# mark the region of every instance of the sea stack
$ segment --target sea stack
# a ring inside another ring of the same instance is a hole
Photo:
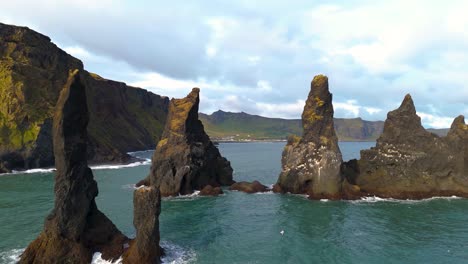
[[[341,177],[340,168],[342,161],[342,156],[338,144],[338,140],[335,131],[333,118],[334,112],[332,102],[332,95],[329,91],[328,78],[323,75],[318,75],[313,78],[311,85],[311,89],[306,102],[302,116],[303,135],[302,138],[290,136],[282,154],[282,171],[279,177],[278,181],[273,190],[277,192],[303,194],[308,194],[311,199],[337,199],[341,198]]]
[[[136,238],[130,242],[130,246],[123,256],[123,263],[160,263],[160,258],[162,254],[162,250],[159,245],[160,238],[159,227],[159,216],[161,209],[161,196],[159,190],[153,186],[149,187],[143,186],[134,191],[134,224],[136,231]]]
[[[402,199],[419,199],[437,196],[459,196],[468,197],[468,182],[467,157],[466,152],[468,144],[468,127],[464,121],[464,117],[460,116],[455,119],[447,136],[442,138],[425,130],[422,126],[420,117],[416,114],[416,110],[411,96],[407,94],[400,107],[393,111],[389,112],[384,127],[384,132],[377,141],[376,147],[361,151],[361,158],[355,165],[355,176],[351,177],[360,188],[363,194]]]
[[[128,240],[101,211],[97,209],[95,198],[98,194],[97,184],[87,163],[87,127],[89,119],[85,89],[81,81],[80,73],[76,70],[71,72],[67,82],[61,92],[57,104],[53,121],[53,145],[56,169],[55,180],[55,204],[54,208],[45,221],[44,228],[37,238],[30,244],[22,255],[19,263],[90,263],[94,252],[102,252],[102,257],[109,260],[119,258],[123,252],[123,244]]]
[[[232,176],[233,171],[229,162],[224,158],[205,132],[203,125],[198,118],[199,100],[199,88],[193,88],[191,92],[183,99],[171,99],[169,106],[169,111],[164,130],[161,138],[157,145],[152,161],[152,165],[150,174],[146,180],[141,181],[138,185],[147,185],[159,187],[162,196],[170,196],[190,194],[195,190],[199,190],[208,185],[215,187],[223,185],[230,185],[233,183]]]

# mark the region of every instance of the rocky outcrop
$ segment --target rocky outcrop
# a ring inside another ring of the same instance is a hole
[[[467,157],[466,152],[468,144],[468,127],[464,121],[464,117],[460,116],[455,119],[447,136],[442,138],[425,130],[421,124],[421,119],[416,113],[413,101],[410,95],[406,95],[400,107],[393,111],[389,112],[384,127],[384,132],[377,141],[376,147],[361,151],[361,158],[354,167],[355,174],[349,172],[348,177],[353,178],[363,194],[404,199],[417,199],[438,196],[449,196],[454,195],[468,197],[468,182]]]
[[[262,184],[258,181],[257,181],[250,182],[237,182],[230,186],[229,190],[241,191],[247,193],[252,193],[267,192],[271,190],[269,189],[268,188],[268,187]]]
[[[321,75],[314,77],[311,84],[311,88],[302,116],[303,134],[302,138],[294,137],[290,137],[287,144],[284,149],[282,157],[282,171],[279,177],[275,190],[285,192],[304,194],[308,194],[311,199],[339,199],[341,195],[341,185],[342,181],[341,177],[340,168],[342,160],[342,156],[338,144],[338,140],[334,128],[332,99],[332,95],[329,91],[328,82],[328,77]]]
[[[154,148],[162,132],[166,117],[169,99],[153,94],[145,90],[128,86],[123,83],[107,80],[95,74],[84,71],[82,62],[66,53],[51,42],[50,38],[25,27],[12,26],[0,23],[0,172],[5,171],[54,166],[54,156],[52,150],[52,119],[55,107],[60,91],[67,81],[69,69],[80,69],[82,81],[86,86],[90,121],[88,127],[88,158],[90,163],[114,163],[127,162],[130,158],[126,152]]]
[[[219,151],[205,132],[202,124],[198,118],[199,94],[199,88],[194,88],[184,99],[171,99],[169,107],[169,111],[166,124],[160,141],[158,143],[152,161],[151,171],[148,179],[143,182],[160,188],[161,196],[168,196],[190,194],[195,190],[199,190],[208,185],[214,186],[229,185],[233,184],[232,175],[233,171],[228,160],[222,157]]]
[[[86,100],[86,93],[79,73],[76,69],[71,74],[58,100],[53,123],[53,146],[57,170],[55,177],[55,207],[45,221],[44,228],[36,240],[31,243],[24,252],[21,257],[20,263],[90,263],[94,252],[99,251],[105,259],[117,259],[123,252],[123,245],[127,239],[102,212],[97,209],[95,198],[98,194],[98,189],[91,170],[87,164],[87,127],[89,118]]]
[[[223,189],[222,191],[221,187],[214,187],[210,185],[206,185],[202,190],[201,189],[199,195],[202,196],[218,196],[222,194],[223,194]]]
[[[159,216],[161,209],[161,196],[159,190],[153,186],[149,187],[145,186],[134,191],[134,224],[136,231],[136,238],[130,242],[130,246],[123,256],[123,263],[160,263],[160,258],[163,252],[159,245],[160,240],[159,225]]]

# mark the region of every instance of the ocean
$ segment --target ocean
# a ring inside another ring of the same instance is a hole
[[[195,194],[181,197],[163,199],[160,219],[161,243],[168,254],[163,258],[164,263],[377,263],[468,263],[468,200],[456,197],[442,198],[437,197],[420,201],[384,199],[376,197],[369,197],[356,201],[311,201],[300,195],[282,195],[270,193],[250,194],[225,190],[225,194],[218,197],[200,197]],[[33,170],[26,173],[0,175],[0,263],[15,263],[22,251],[42,230],[44,218],[53,207],[53,172],[49,170]],[[127,235],[132,237],[135,233],[132,223],[134,183],[148,175],[150,161],[121,166],[101,166],[93,167],[94,176],[99,185],[99,195],[96,200],[99,208]],[[222,154],[230,160],[234,170],[234,178],[237,182],[258,180],[266,185],[275,184],[280,171],[282,150],[285,142],[258,143],[222,143],[218,146]],[[339,142],[345,160],[359,157],[359,151],[373,146],[374,142]],[[143,151],[132,154],[149,160],[153,151]],[[106,263],[96,253],[93,263]]]

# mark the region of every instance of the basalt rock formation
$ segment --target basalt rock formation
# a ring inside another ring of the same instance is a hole
[[[341,196],[341,186],[342,180],[340,171],[340,167],[342,162],[342,156],[338,144],[338,140],[334,128],[332,99],[332,95],[329,91],[328,82],[328,77],[321,75],[314,77],[311,84],[311,88],[302,116],[303,134],[302,138],[294,137],[289,137],[288,142],[284,149],[282,157],[282,170],[277,183],[274,189],[276,191],[304,194],[308,194],[311,199],[339,199]]]
[[[123,256],[123,263],[160,263],[160,258],[163,252],[159,245],[160,238],[159,227],[159,216],[161,209],[161,196],[159,190],[153,186],[149,187],[145,186],[134,191],[134,224],[136,231],[136,238],[130,242],[130,247],[125,252]]]
[[[43,231],[27,248],[21,256],[20,263],[90,263],[94,252],[100,251],[104,259],[117,259],[123,252],[123,245],[127,239],[102,212],[97,209],[95,198],[98,194],[98,187],[91,170],[87,164],[87,127],[89,119],[86,98],[86,92],[79,72],[76,70],[71,73],[65,86],[61,92],[57,105],[53,122],[53,146],[57,171],[55,177],[55,205],[53,210],[46,218]]]
[[[410,95],[406,95],[400,107],[393,111],[389,112],[384,127],[384,132],[377,141],[376,147],[361,151],[361,159],[357,161],[352,161],[345,164],[348,168],[348,172],[345,177],[350,181],[358,185],[362,194],[403,199],[418,199],[436,196],[449,196],[454,195],[468,197],[468,162],[467,158],[468,140],[468,127],[464,121],[464,117],[460,116],[455,119],[447,136],[442,138],[425,130],[421,124],[421,119],[416,113],[413,101]]]
[[[210,185],[208,185],[201,189],[199,195],[202,196],[218,196],[222,194],[223,194],[223,189],[222,191],[221,187],[214,187]]]
[[[166,117],[169,99],[153,94],[145,90],[128,86],[123,83],[107,80],[95,74],[84,71],[82,62],[59,48],[47,37],[28,28],[8,25],[0,23],[0,173],[15,170],[54,166],[54,156],[52,150],[52,120],[55,106],[61,90],[67,81],[69,69],[79,69],[82,81],[86,86],[86,91],[90,120],[88,127],[88,158],[90,163],[127,162],[130,158],[126,152],[154,148],[162,132]]]
[[[152,161],[152,165],[150,174],[146,180],[139,184],[149,185],[159,187],[162,196],[169,196],[189,194],[196,190],[200,190],[207,185],[216,187],[222,185],[230,185],[233,183],[232,176],[233,171],[229,162],[224,158],[205,132],[202,124],[198,118],[199,94],[199,88],[194,88],[184,99],[171,99],[169,107],[169,111],[166,124],[161,139],[158,143]]]
[[[258,181],[257,181],[250,182],[237,182],[230,186],[229,190],[241,191],[247,193],[252,193],[267,192],[271,190],[269,189],[268,188],[268,187],[262,184]]]

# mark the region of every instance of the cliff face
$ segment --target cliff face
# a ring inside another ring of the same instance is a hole
[[[421,120],[417,114],[411,96],[407,95],[399,108],[388,113],[383,133],[377,141],[376,147],[361,151],[361,158],[355,166],[357,176],[351,177],[350,182],[355,182],[364,194],[376,195],[382,197],[388,197],[405,199],[409,198],[414,199],[436,196],[445,196],[449,195],[468,196],[468,182],[467,157],[466,153],[468,137],[468,128],[465,124],[462,116],[456,118],[447,136],[442,138],[425,130],[421,124]]]
[[[195,87],[188,96],[182,99],[172,99],[169,106],[169,111],[166,124],[161,139],[158,143],[153,157],[151,171],[146,184],[159,187],[162,196],[168,196],[180,194],[187,194],[191,193],[195,190],[199,190],[208,185],[214,186],[229,185],[233,183],[232,176],[233,171],[228,161],[220,155],[219,151],[213,144],[205,132],[202,124],[198,118],[199,94],[199,89]]]
[[[340,198],[341,188],[341,178],[340,169],[342,158],[340,150],[338,146],[338,140],[334,129],[333,114],[332,97],[328,87],[328,77],[321,75],[314,77],[302,116],[303,132],[303,138],[290,137],[286,146],[283,152],[282,161],[282,170],[275,188],[276,191],[296,193],[308,193],[310,198],[319,199],[323,198],[336,199]]]
[[[55,106],[61,89],[67,80],[69,69],[79,69],[82,76],[82,82],[86,84],[88,106],[90,113],[88,156],[90,162],[121,162],[130,159],[125,152],[152,148],[161,134],[167,113],[168,99],[137,88],[127,86],[123,83],[106,80],[96,75],[84,71],[82,62],[66,53],[51,42],[49,38],[27,28],[0,24],[0,170],[23,169],[39,167],[53,166],[51,122]]]
[[[56,109],[53,124],[53,146],[57,169],[55,177],[55,205],[53,210],[46,219],[43,230],[37,239],[30,244],[22,255],[19,263],[90,263],[94,252],[99,251],[103,253],[103,257],[107,259],[117,259],[123,252],[123,244],[127,239],[113,224],[106,216],[97,209],[95,198],[98,194],[98,189],[91,170],[87,165],[87,140],[88,110],[86,106],[86,94],[78,70],[74,70],[60,95]]]

